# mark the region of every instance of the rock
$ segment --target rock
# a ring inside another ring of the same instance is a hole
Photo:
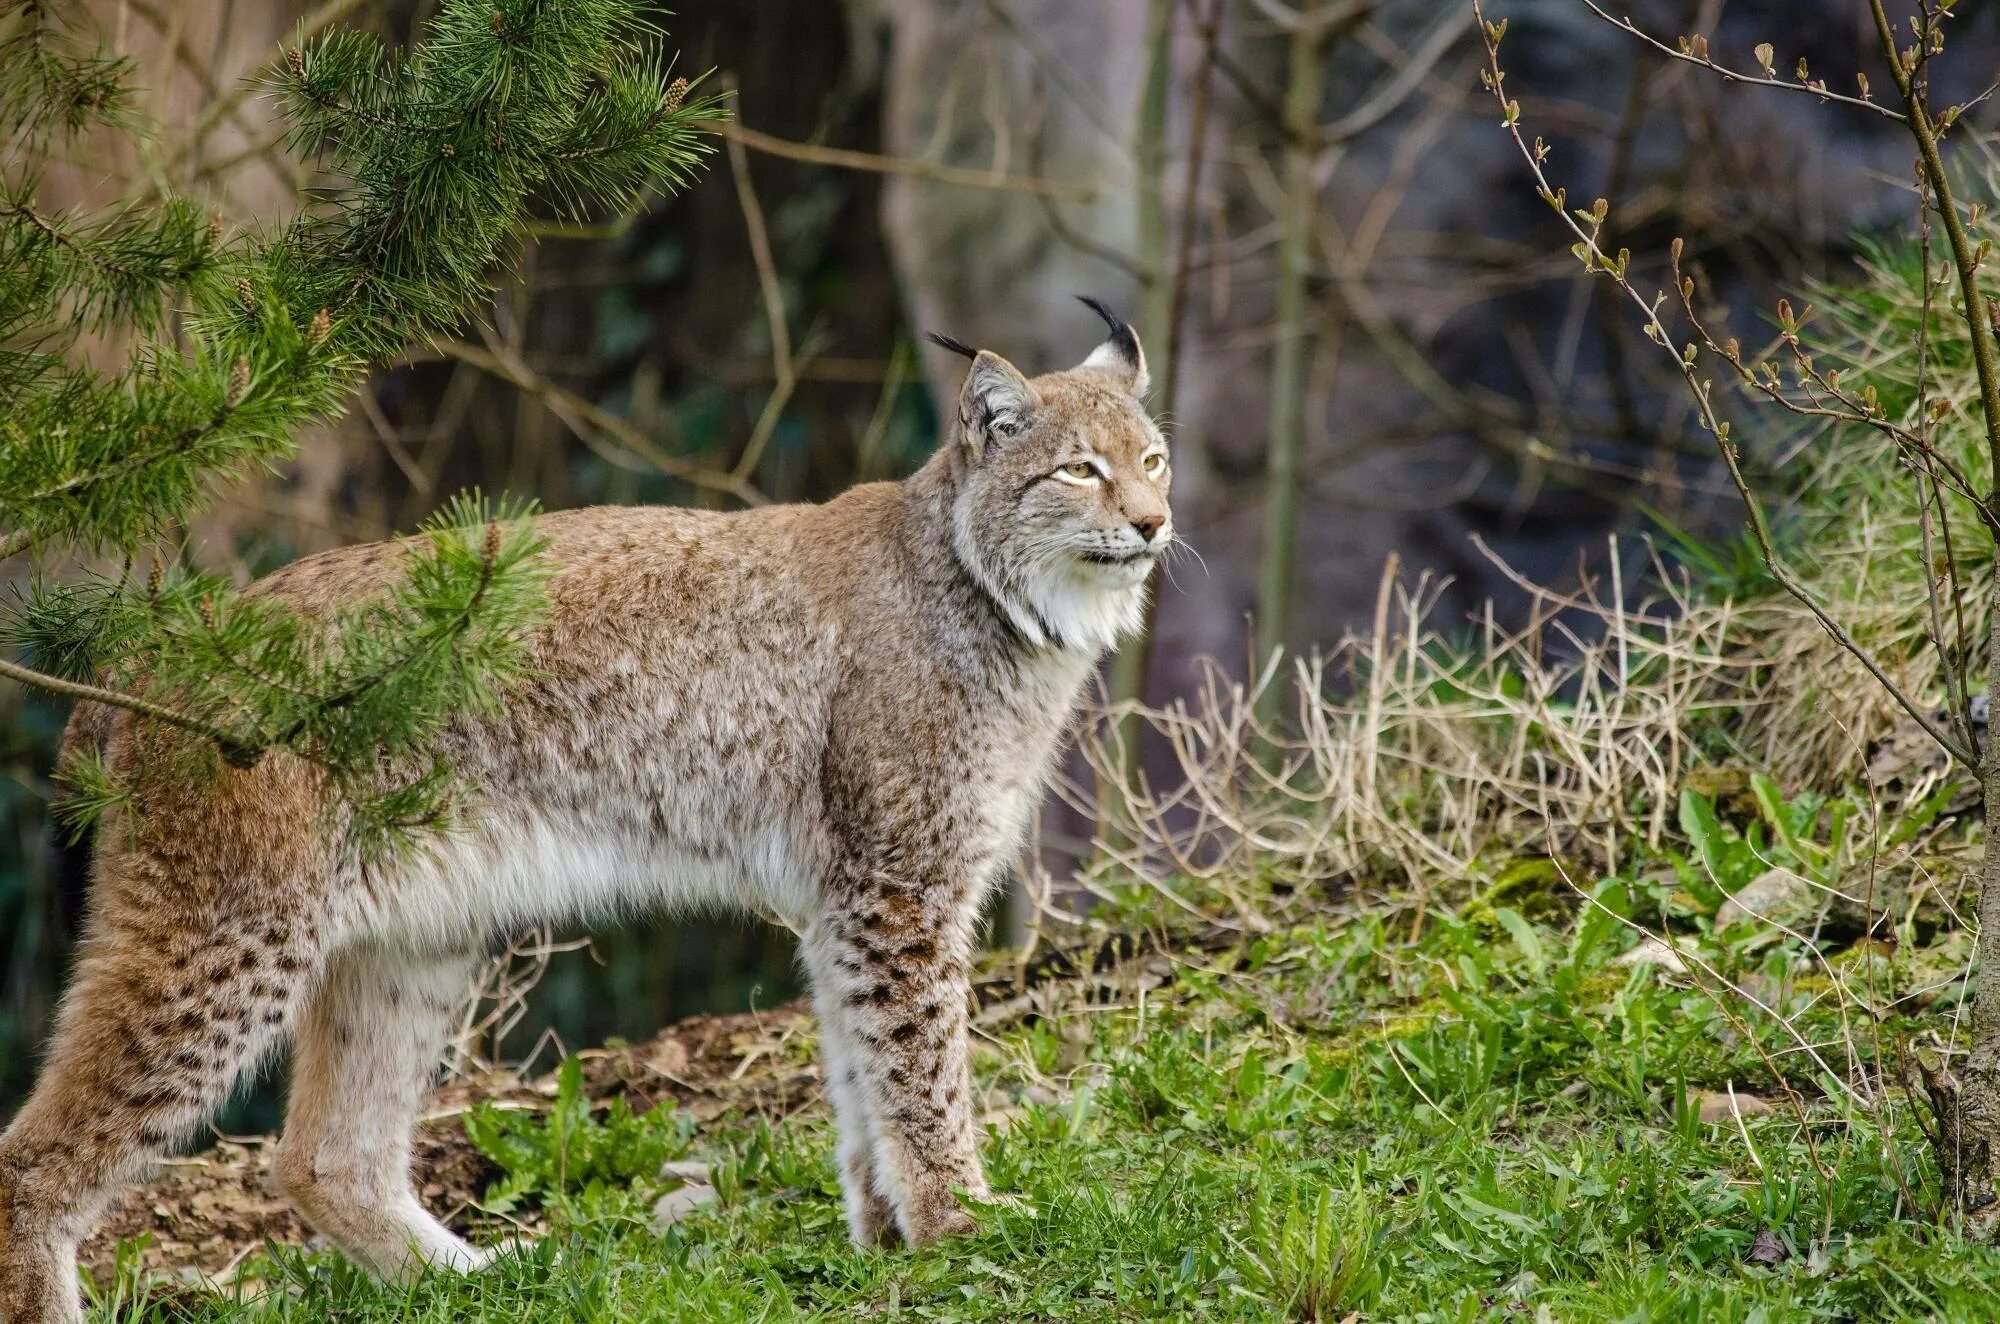
[[[663,1232],[696,1210],[713,1203],[719,1198],[713,1186],[691,1183],[661,1196],[654,1205],[651,1222],[655,1232]]]
[[[1733,1091],[1722,1093],[1703,1091],[1696,1095],[1698,1121],[1709,1124],[1722,1124],[1737,1118],[1750,1118],[1769,1114],[1774,1111],[1773,1106],[1761,1097],[1748,1093]]]
[[[1746,922],[1779,923],[1789,926],[1814,912],[1821,895],[1820,889],[1799,874],[1781,867],[1773,867],[1740,889],[1721,905],[1715,916],[1715,929],[1722,931]]]
[[[695,1210],[715,1202],[719,1197],[711,1182],[709,1170],[704,1162],[692,1159],[668,1160],[661,1166],[660,1175],[661,1180],[682,1182],[680,1187],[661,1196],[655,1203],[651,1221],[655,1232],[663,1232]]]
[[[1616,958],[1614,964],[1625,966],[1652,965],[1674,974],[1686,974],[1689,968],[1681,955],[1659,937],[1649,935],[1634,947]]]
[[[712,1182],[706,1164],[699,1159],[669,1160],[662,1165],[659,1176],[662,1181],[676,1181],[685,1184],[711,1186]]]

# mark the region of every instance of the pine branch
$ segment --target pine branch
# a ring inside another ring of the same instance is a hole
[[[95,702],[130,711],[201,737],[210,742],[233,764],[245,766],[245,747],[231,733],[168,707],[153,703],[140,696],[64,679],[30,669],[0,657],[0,676],[61,696],[81,701]]]
[[[385,795],[394,798],[407,818],[413,784],[449,793],[449,779],[438,781],[430,734],[457,716],[494,711],[507,684],[525,666],[534,626],[541,620],[547,566],[537,559],[545,544],[524,506],[491,510],[473,498],[453,503],[420,534],[403,543],[402,577],[384,594],[322,612],[267,593],[237,594],[213,576],[156,573],[142,588],[124,580],[73,583],[32,595],[12,617],[11,635],[43,669],[8,662],[0,674],[65,696],[110,704],[200,736],[236,767],[254,767],[266,754],[285,749],[325,768],[357,814]]]
[[[448,334],[490,298],[492,272],[542,206],[568,217],[627,206],[648,189],[681,186],[711,146],[698,133],[722,108],[667,75],[635,0],[445,0],[422,45],[400,55],[357,33],[323,32],[290,51],[269,82],[286,109],[290,142],[346,181],[274,233],[224,236],[185,199],[152,199],[106,218],[54,216],[18,180],[0,203],[0,559],[73,547],[133,553],[199,508],[219,482],[288,456],[299,427],[335,413],[373,365]],[[147,584],[91,581],[34,594],[15,616],[13,638],[44,666],[0,660],[0,676],[68,697],[109,704],[196,738],[168,747],[194,757],[210,747],[244,767],[279,749],[313,761],[326,773],[351,840],[378,844],[449,816],[460,792],[436,738],[452,722],[493,710],[525,668],[546,601],[542,542],[524,509],[490,512],[477,503],[458,503],[402,546],[398,577],[364,600],[307,611],[270,592],[237,593],[211,576],[156,573]],[[35,0],[0,15],[1,98],[16,133],[117,109],[116,60],[59,55]],[[84,321],[135,337],[140,347],[120,370],[100,373],[63,360]],[[119,802],[109,768],[83,778],[82,811]]]
[[[0,136],[14,137],[28,144],[40,144],[56,134],[72,135],[93,122],[116,123],[127,108],[128,94],[123,82],[131,64],[127,59],[82,51],[77,43],[55,30],[53,17],[43,0],[5,0],[0,3]]]
[[[332,32],[289,54],[273,85],[288,99],[298,138],[322,146],[351,173],[352,186],[266,243],[239,237],[201,263],[148,267],[147,276],[200,275],[191,285],[194,354],[152,344],[121,377],[103,380],[72,372],[49,378],[42,362],[0,367],[31,386],[0,426],[10,444],[0,460],[0,523],[37,542],[72,541],[94,547],[128,545],[189,514],[218,479],[284,458],[296,428],[334,410],[369,364],[450,329],[488,296],[494,261],[528,219],[527,203],[538,190],[567,214],[626,202],[652,183],[678,184],[708,147],[694,132],[722,112],[713,98],[689,102],[683,79],[662,86],[663,66],[620,34],[635,22],[624,0],[587,0],[573,5],[446,6],[428,47],[399,60],[357,34]],[[92,251],[83,233],[16,202],[14,217],[84,270],[137,275],[118,255],[139,250]],[[97,290],[99,303],[129,314],[144,312],[136,292]],[[256,386],[250,409],[233,397],[242,363]],[[0,314],[11,305],[0,276]]]
[[[118,326],[148,334],[156,331],[171,299],[201,277],[214,263],[213,247],[220,227],[186,199],[172,199],[152,211],[127,210],[84,222],[43,213],[28,191],[0,190],[0,231],[7,232],[3,247],[17,283],[11,290],[0,284],[0,307],[15,321],[38,315],[46,322],[51,300],[61,304],[65,326],[44,328],[47,339],[65,344],[79,333]]]

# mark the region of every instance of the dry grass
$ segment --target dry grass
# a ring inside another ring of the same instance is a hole
[[[1270,664],[1249,684],[1210,667],[1195,695],[1161,709],[1118,707],[1088,724],[1081,743],[1097,782],[1136,788],[1124,796],[1095,796],[1090,785],[1066,783],[1065,795],[1100,821],[1104,846],[1091,873],[1100,879],[1127,872],[1157,883],[1176,876],[1227,893],[1241,880],[1278,878],[1298,885],[1341,874],[1425,888],[1436,880],[1461,878],[1481,862],[1534,848],[1556,852],[1612,870],[1635,834],[1656,845],[1670,822],[1682,774],[1698,756],[1697,737],[1717,716],[1762,704],[1771,657],[1755,645],[1753,612],[1699,599],[1682,576],[1655,560],[1652,595],[1633,602],[1618,573],[1575,594],[1558,593],[1517,578],[1531,605],[1519,628],[1503,627],[1490,609],[1465,629],[1437,618],[1444,582],[1427,574],[1405,577],[1393,557],[1383,572],[1372,628],[1316,655]],[[1135,767],[1118,718],[1133,713],[1171,754],[1177,777],[1165,786]],[[1258,696],[1275,684],[1289,687],[1289,711],[1278,724],[1258,720]]]
[[[1272,661],[1248,682],[1209,666],[1194,693],[1161,709],[1122,704],[1093,714],[1080,743],[1093,777],[1063,782],[1064,798],[1099,824],[1098,849],[1081,882],[1101,892],[1138,878],[1175,900],[1195,889],[1221,897],[1237,924],[1261,929],[1272,916],[1271,881],[1299,888],[1336,876],[1424,896],[1523,855],[1551,855],[1581,877],[1616,873],[1638,842],[1655,849],[1674,831],[1680,789],[1691,769],[1725,766],[1763,772],[1789,791],[1842,788],[1864,780],[1872,753],[1901,741],[1898,783],[1871,789],[1886,814],[1930,792],[1950,771],[1860,666],[1790,599],[1719,600],[1647,546],[1643,594],[1628,585],[1629,550],[1613,540],[1606,572],[1570,594],[1534,584],[1503,566],[1529,604],[1518,627],[1503,626],[1490,608],[1471,622],[1440,618],[1444,581],[1385,566],[1371,627],[1309,657]],[[1855,586],[1842,606],[1858,633],[1878,643],[1908,630],[1923,601],[1873,599],[1868,568],[1842,564],[1836,579]],[[1913,693],[1942,695],[1936,652],[1912,645],[1896,662]],[[1884,527],[1865,518],[1852,522],[1837,558],[1864,557]],[[1259,696],[1274,685],[1287,691],[1279,721],[1259,720]],[[1136,767],[1128,715],[1143,727],[1148,767]],[[1161,779],[1159,749],[1167,752],[1173,773]]]

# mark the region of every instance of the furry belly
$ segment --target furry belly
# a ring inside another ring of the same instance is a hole
[[[733,911],[771,914],[798,930],[818,911],[820,872],[794,832],[770,826],[731,839],[725,846],[679,844],[668,837],[500,811],[483,817],[468,829],[411,848],[407,854],[364,869],[359,910],[344,928],[356,939],[422,951],[456,951],[541,923],[576,924],[651,912]]]

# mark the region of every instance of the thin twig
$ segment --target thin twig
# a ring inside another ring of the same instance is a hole
[[[1908,110],[1907,122],[1916,141],[1937,211],[1944,225],[1965,306],[1965,320],[1971,340],[1993,477],[2000,483],[2000,352],[1996,347],[1988,304],[1977,277],[1981,261],[1968,235],[1954,199],[1950,177],[1939,150],[1936,130],[1922,101],[1922,92],[1903,62],[1881,0],[1869,0],[1890,70]]]
[[[726,142],[735,190],[742,210],[767,322],[772,354],[774,384],[732,474],[738,481],[746,481],[756,469],[796,386],[792,348],[780,284],[761,207],[757,199],[743,144],[731,136]]]
[[[650,439],[628,421],[550,381],[505,349],[491,350],[456,341],[438,341],[433,344],[439,354],[502,379],[542,401],[580,439],[589,444],[598,432],[608,434],[628,450],[666,475],[705,489],[726,493],[753,507],[767,502],[754,486],[728,474],[661,452]]]
[[[1797,416],[1865,426],[1881,433],[1904,453],[1913,470],[1920,461],[1932,474],[1941,469],[1950,480],[1947,485],[1970,504],[1991,532],[2000,536],[2000,514],[1989,499],[1975,488],[1973,481],[1956,460],[1935,448],[1924,432],[1903,427],[1889,418],[1883,409],[1844,390],[1833,375],[1817,367],[1796,333],[1804,318],[1781,329],[1780,339],[1791,355],[1798,379],[1809,403],[1800,403],[1781,388],[1776,370],[1766,364],[1762,379],[1745,363],[1735,342],[1718,343],[1693,305],[1694,283],[1683,274],[1679,244],[1671,254],[1671,275],[1683,316],[1704,347],[1730,364],[1744,386]],[[1837,401],[1839,409],[1820,403],[1824,398]],[[1781,318],[1787,305],[1780,301]]]
[[[1904,122],[1905,116],[1869,99],[1836,93],[1819,80],[1790,81],[1768,76],[1756,76],[1725,67],[1693,49],[1684,51],[1658,40],[1641,29],[1629,18],[1615,18],[1592,0],[1582,0],[1586,7],[1605,22],[1622,30],[1670,58],[1709,70],[1729,82],[1749,84],[1808,94],[1825,101],[1835,102],[1867,110],[1892,120]]]
[[[770,135],[726,119],[702,126],[731,142],[767,154],[807,163],[874,173],[901,175],[951,185],[1023,193],[1048,198],[1087,203],[1097,200],[1098,190],[1092,186],[944,165],[926,160],[894,157],[848,149],[795,142]]]

